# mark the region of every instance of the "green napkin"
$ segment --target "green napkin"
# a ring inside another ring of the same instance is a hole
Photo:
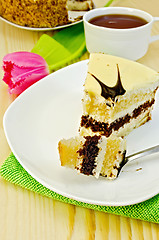
[[[49,67],[50,71],[54,71],[70,63],[75,59],[79,58],[86,50],[85,38],[84,31],[83,22],[76,24],[71,27],[67,27],[62,30],[58,32],[52,37],[48,36],[47,34],[43,34],[38,41],[32,50],[32,52],[41,55],[46,61]]]
[[[45,187],[28,174],[26,170],[21,166],[13,154],[11,152],[11,154],[5,161],[1,167],[0,172],[0,174],[3,178],[12,183],[19,185],[19,186],[35,192],[44,196],[67,203],[91,209],[114,214],[127,217],[143,220],[156,223],[159,223],[159,194],[154,197],[144,202],[134,205],[125,206],[117,207],[104,206],[89,204],[81,202],[65,197],[50,190]]]

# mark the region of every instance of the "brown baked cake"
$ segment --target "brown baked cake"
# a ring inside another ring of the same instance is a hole
[[[68,22],[68,13],[66,7],[66,2],[67,0],[18,0],[0,0],[0,15],[12,22],[23,26],[34,27],[51,27],[59,25],[67,24]]]
[[[118,175],[120,171],[121,167],[124,163],[126,150],[126,140],[119,137],[112,137],[108,138],[101,136],[93,135],[95,136],[84,136],[86,137],[79,136],[66,140],[64,139],[59,142],[58,147],[60,157],[61,165],[70,168],[75,169],[80,173],[87,175],[94,175],[97,179],[100,175],[110,179],[115,179]]]
[[[141,64],[125,59],[100,53],[92,53],[90,56],[87,75],[84,88],[83,107],[83,114],[81,119],[80,134],[85,136],[88,135],[98,134],[108,137],[112,135],[121,136],[125,136],[130,133],[133,129],[137,128],[151,119],[151,114],[155,100],[155,94],[159,84],[159,74],[155,71]]]
[[[68,10],[88,10],[92,8],[92,0],[86,0],[78,1],[80,0],[73,1],[69,0],[68,4],[67,5],[67,0],[0,0],[0,16],[1,16],[9,21],[23,26],[40,28],[45,27],[55,27],[61,25],[67,24],[71,22],[68,15]]]

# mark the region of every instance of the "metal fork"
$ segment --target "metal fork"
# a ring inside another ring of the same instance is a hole
[[[125,165],[126,164],[129,162],[145,156],[150,155],[154,153],[155,153],[159,152],[159,145],[156,145],[156,146],[146,149],[130,155],[126,157],[125,158],[125,159],[122,164],[120,171],[121,171],[121,170]]]

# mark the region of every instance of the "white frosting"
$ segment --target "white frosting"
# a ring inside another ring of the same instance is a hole
[[[148,88],[152,86],[152,84],[159,85],[159,74],[155,71],[139,63],[131,61],[126,59],[104,54],[98,53],[91,53],[88,68],[88,72],[85,83],[85,90],[91,93],[96,95],[100,95],[101,93],[101,88],[99,84],[94,78],[91,74],[95,76],[106,85],[110,87],[114,87],[116,85],[118,77],[117,64],[119,69],[122,85],[126,92],[141,88]]]
[[[105,155],[107,144],[107,139],[105,137],[101,137],[98,143],[99,151],[98,155],[95,160],[96,166],[97,167],[93,170],[93,174],[96,178],[100,178],[99,177],[102,167]]]

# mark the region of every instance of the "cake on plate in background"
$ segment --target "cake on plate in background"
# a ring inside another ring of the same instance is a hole
[[[38,28],[50,28],[63,25],[70,23],[71,23],[68,12],[69,10],[74,11],[74,10],[79,11],[86,11],[92,9],[93,5],[92,0],[69,0],[67,3],[67,0],[13,0],[0,0],[0,16],[4,18],[9,21],[22,26]]]

